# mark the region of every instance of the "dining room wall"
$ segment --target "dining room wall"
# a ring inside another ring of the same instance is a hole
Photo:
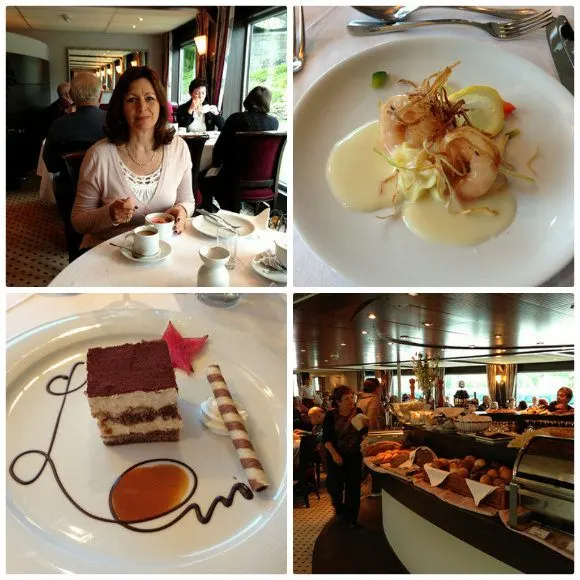
[[[138,50],[147,51],[149,65],[158,71],[161,71],[163,47],[161,35],[135,35],[94,33],[90,32],[31,30],[18,30],[13,32],[39,40],[48,46],[50,65],[51,101],[57,98],[56,91],[58,84],[68,79],[68,67],[67,48],[115,49]]]

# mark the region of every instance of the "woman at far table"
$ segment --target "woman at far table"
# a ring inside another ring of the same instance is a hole
[[[368,419],[355,404],[353,390],[345,385],[335,387],[332,396],[336,408],[327,413],[324,419],[322,441],[327,451],[327,487],[338,519],[344,519],[351,529],[356,527],[360,503],[362,472],[362,458],[361,445],[363,437],[368,431]]]
[[[71,219],[76,230],[84,234],[81,249],[90,248],[109,238],[143,224],[146,215],[153,212],[167,212],[175,218],[174,232],[179,234],[183,231],[187,217],[193,214],[195,205],[192,188],[192,164],[188,147],[183,139],[175,137],[175,130],[168,125],[168,112],[166,95],[157,75],[151,68],[143,66],[128,68],[116,84],[108,107],[104,130],[107,138],[98,142],[86,152],[81,168],[76,197]]]
[[[205,81],[200,79],[194,79],[190,84],[189,88],[190,100],[179,107],[176,113],[176,120],[180,127],[186,127],[189,132],[221,130],[224,124],[224,120],[216,106],[205,103],[207,95],[207,85]]]
[[[249,92],[243,103],[245,111],[234,113],[228,117],[214,146],[212,156],[212,168],[201,173],[199,179],[199,185],[203,198],[202,207],[210,212],[212,205],[212,196],[216,197],[222,209],[236,211],[233,200],[229,194],[228,181],[229,172],[233,171],[235,153],[234,148],[235,133],[239,132],[260,131],[276,131],[279,125],[277,118],[269,114],[272,96],[270,90],[262,86],[257,86]]]

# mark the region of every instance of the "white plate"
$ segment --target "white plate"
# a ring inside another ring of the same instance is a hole
[[[541,284],[568,264],[573,257],[573,98],[563,86],[541,69],[517,56],[481,42],[447,37],[419,37],[393,41],[354,55],[335,66],[316,82],[298,103],[294,112],[294,217],[296,226],[313,251],[332,268],[359,285],[400,286],[527,286]],[[510,178],[510,189],[516,197],[518,208],[514,223],[499,236],[476,247],[455,247],[426,242],[408,230],[402,221],[378,220],[375,213],[358,213],[347,210],[333,197],[325,178],[326,163],[333,145],[356,128],[378,118],[378,102],[402,91],[396,80],[403,78],[417,81],[458,60],[462,61],[449,80],[453,88],[471,85],[491,85],[517,107],[517,125],[522,133],[509,147],[514,160],[525,162],[538,144],[541,155],[533,162],[537,173],[537,191],[523,190],[522,183]],[[391,79],[384,90],[370,89],[372,72],[386,69]]]
[[[7,464],[23,451],[31,449],[47,450],[62,398],[48,394],[44,387],[53,375],[67,373],[75,362],[85,360],[88,347],[160,338],[169,319],[186,336],[209,334],[208,344],[195,362],[195,374],[190,377],[176,370],[180,398],[179,407],[185,422],[180,442],[142,444],[108,447],[101,443],[96,422],[91,416],[83,388],[68,395],[51,455],[63,485],[75,500],[93,513],[109,517],[108,495],[111,485],[124,470],[142,460],[167,457],[183,461],[195,469],[200,482],[192,500],[199,503],[205,513],[215,495],[227,495],[235,481],[247,481],[230,438],[213,435],[199,421],[200,405],[212,392],[204,374],[207,364],[218,362],[234,397],[249,411],[248,430],[272,485],[249,501],[237,494],[230,509],[219,504],[210,523],[201,526],[192,511],[166,531],[144,534],[89,518],[74,507],[61,492],[48,465],[35,483],[23,486],[7,475],[7,571],[12,572],[138,573],[201,572],[284,572],[286,567],[286,416],[285,361],[251,336],[213,328],[201,328],[197,321],[178,313],[149,310],[88,313],[56,321],[20,335],[7,345]],[[41,456],[28,455],[16,464],[16,473],[23,477],[37,473],[42,463]],[[82,366],[74,379],[75,386],[84,380],[85,372]]]
[[[255,228],[254,224],[252,222],[238,214],[231,212],[221,211],[216,214],[221,216],[234,226],[241,226],[238,231],[239,237],[244,237],[250,235],[254,232]],[[217,238],[217,230],[219,226],[210,221],[204,215],[199,215],[192,219],[192,223],[195,228],[202,233],[210,237]]]
[[[263,277],[271,281],[281,284],[287,284],[287,272],[272,271],[259,264],[258,260],[261,254],[257,254],[252,260],[251,265],[254,271]]]
[[[144,257],[138,258],[134,257],[131,251],[125,248],[120,249],[123,256],[128,259],[132,261],[143,263],[156,263],[164,260],[171,254],[172,248],[170,244],[164,241],[160,240],[160,247],[159,251],[156,255],[149,257]]]

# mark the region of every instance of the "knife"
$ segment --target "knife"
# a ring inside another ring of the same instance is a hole
[[[570,24],[565,16],[559,15],[551,24],[546,27],[546,32],[551,52],[561,83],[574,95],[574,32]]]
[[[232,224],[220,216],[207,211],[200,208],[197,209],[198,213],[199,213],[212,222],[220,227],[225,227],[231,229],[232,231],[236,231],[242,227],[238,226]]]

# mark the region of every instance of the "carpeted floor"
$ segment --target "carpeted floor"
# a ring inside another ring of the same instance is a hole
[[[325,476],[323,473],[319,501],[314,493],[309,496],[310,508],[306,508],[301,498],[294,498],[293,521],[293,570],[295,574],[326,573],[330,574],[343,573],[369,573],[398,574],[407,573],[389,546],[382,529],[382,518],[380,498],[370,497],[371,487],[370,478],[363,482],[361,493],[362,498],[359,519],[360,527],[352,531],[344,523],[336,521],[330,498],[325,485]]]
[[[12,287],[47,286],[54,277],[69,264],[63,228],[55,205],[39,200],[39,179],[35,176],[27,180],[18,191],[6,193],[6,285]]]

